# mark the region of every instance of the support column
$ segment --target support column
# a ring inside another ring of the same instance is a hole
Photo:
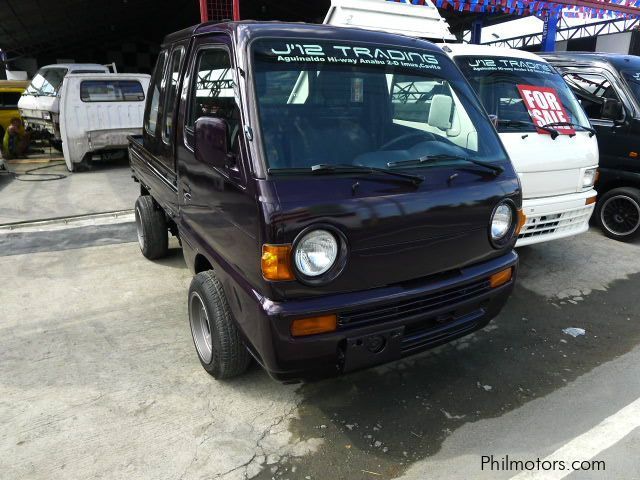
[[[484,17],[480,15],[472,22],[471,27],[471,37],[470,44],[481,44],[481,35],[483,24]]]
[[[551,52],[555,51],[556,37],[558,22],[558,16],[551,14],[547,9],[543,15],[543,22],[544,20],[542,36],[541,48],[543,52]]]

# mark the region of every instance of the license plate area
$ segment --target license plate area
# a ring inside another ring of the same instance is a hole
[[[392,329],[359,336],[347,338],[344,350],[344,359],[343,372],[348,372],[396,360],[401,358],[401,353],[402,341],[404,334],[404,326]]]

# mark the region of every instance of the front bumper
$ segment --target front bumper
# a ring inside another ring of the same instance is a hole
[[[318,378],[344,373],[392,361],[440,345],[484,327],[502,308],[513,288],[518,258],[514,251],[504,256],[445,275],[366,291],[347,293],[318,298],[277,303],[263,298],[261,302],[260,320],[266,328],[260,329],[259,338],[249,339],[249,349],[271,376],[280,381],[290,381]],[[339,325],[335,332],[295,338],[290,335],[290,324],[293,319],[337,312]],[[514,270],[513,278],[503,286],[491,288],[488,277],[511,266]],[[375,353],[369,350],[370,339],[375,336],[383,337],[384,349]]]
[[[595,204],[586,205],[587,200],[597,195],[596,191],[592,189],[586,192],[549,197],[523,200],[523,211],[527,218],[526,222],[520,233],[516,246],[517,247],[558,239],[586,232],[589,227],[589,220],[593,212]]]
[[[31,127],[35,135],[40,138],[53,138],[57,140],[61,139],[60,135],[59,126],[54,120],[48,120],[40,118],[28,117],[22,117],[26,127]]]

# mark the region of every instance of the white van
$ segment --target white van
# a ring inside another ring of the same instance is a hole
[[[18,107],[26,126],[31,128],[36,132],[51,140],[51,145],[61,150],[59,118],[59,92],[64,79],[68,74],[77,73],[110,73],[109,66],[97,64],[53,64],[41,68],[36,74],[18,102]]]
[[[598,149],[595,135],[581,106],[564,81],[546,61],[532,53],[478,45],[443,43],[441,47],[457,64],[475,89],[489,114],[493,116],[498,131],[521,181],[523,192],[523,210],[527,219],[516,246],[522,246],[579,234],[587,230],[596,199],[596,191],[592,188],[597,177]],[[448,27],[433,3],[425,0],[425,5],[371,0],[333,0],[324,23],[340,26],[354,26],[403,34],[442,42],[452,38]],[[415,84],[411,89],[413,102],[417,98],[430,111],[437,96],[435,91],[423,91]],[[546,102],[545,106],[535,103],[538,98]],[[550,122],[556,126],[544,126]]]
[[[542,58],[532,53],[513,49],[467,44],[440,44],[441,48],[455,61],[480,98],[486,110],[493,119],[501,139],[520,178],[523,191],[523,211],[528,218],[520,234],[517,246],[521,246],[576,235],[586,231],[596,202],[595,184],[599,159],[597,141],[588,119],[576,97],[557,71]]]
[[[67,167],[71,171],[87,166],[94,158],[126,151],[128,145],[127,136],[132,135],[140,135],[142,130],[146,96],[151,76],[142,74],[68,74],[60,90],[59,121],[63,153]]]

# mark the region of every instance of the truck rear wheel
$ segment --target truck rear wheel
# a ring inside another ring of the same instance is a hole
[[[613,239],[628,242],[640,237],[640,190],[629,187],[623,187],[610,190],[603,195],[598,201],[596,207],[596,220],[606,236]]]
[[[138,241],[142,254],[147,258],[151,260],[159,259],[167,255],[168,249],[168,228],[166,218],[164,212],[154,204],[152,197],[148,195],[138,197],[135,206],[135,217]]]
[[[225,379],[237,376],[245,372],[250,364],[251,356],[243,343],[238,329],[231,315],[228,303],[221,284],[212,271],[206,271],[198,274],[192,280],[189,291],[189,319],[193,339],[200,362],[205,370],[216,379]]]

